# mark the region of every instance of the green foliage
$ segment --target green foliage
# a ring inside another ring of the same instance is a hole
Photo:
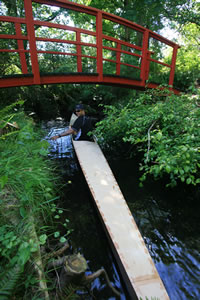
[[[19,273],[23,275],[24,269],[28,261],[33,260],[42,245],[46,244],[51,232],[54,232],[53,225],[52,206],[57,198],[55,191],[57,187],[53,164],[47,157],[49,144],[41,138],[41,133],[36,127],[31,119],[26,116],[19,106],[23,103],[20,101],[0,111],[0,115],[3,121],[1,124],[4,131],[6,121],[16,122],[19,128],[14,135],[5,134],[1,132],[0,141],[0,159],[1,163],[0,174],[0,256],[1,260],[0,265],[0,281],[2,284],[0,287],[0,296],[4,294],[6,299],[12,292],[16,294],[19,286],[17,282],[19,278]],[[25,279],[20,285],[25,285],[25,294],[30,286],[37,283],[32,268],[30,281]],[[3,281],[4,276],[9,276],[10,280],[6,287]],[[61,214],[62,210],[58,208],[58,213]],[[17,270],[19,264],[20,270],[15,272],[15,268]],[[68,229],[66,234],[63,238],[69,234]]]
[[[22,267],[18,266],[20,265],[15,265],[14,267],[5,273],[4,272],[4,276],[0,282],[0,299],[3,300],[7,300],[11,299],[12,294],[14,289],[15,289],[16,285],[19,280],[22,273]]]
[[[193,24],[188,24],[181,27],[181,39],[180,36],[178,42],[181,46],[181,49],[179,49],[177,58],[175,76],[174,85],[178,87],[183,90],[187,89],[192,85],[198,86],[200,82],[200,57],[199,53],[200,49],[200,26]]]
[[[169,2],[167,3],[165,11],[165,16],[173,23],[175,20],[179,25],[194,24],[200,26],[200,5],[198,0],[189,0],[187,1],[183,0],[180,0],[176,1],[171,1],[171,5],[168,5]]]
[[[140,152],[143,154],[140,169],[143,173],[141,179],[141,183],[146,179],[147,175],[153,175],[155,179],[168,175],[169,177],[169,185],[174,186],[179,181],[195,185],[200,183],[199,171],[200,161],[199,151],[200,153],[199,142],[200,131],[199,122],[200,112],[198,104],[200,94],[194,95],[183,95],[177,96],[166,91],[149,91],[151,92],[141,93],[135,101],[131,100],[126,106],[105,106],[105,112],[106,118],[99,122],[94,133],[103,144],[107,143],[117,147],[124,142],[135,146],[129,154]]]
[[[30,256],[30,251],[27,251],[29,255],[25,255],[24,247],[20,246],[22,245],[22,238],[14,231],[11,225],[4,225],[0,227],[0,252],[2,257],[6,258],[7,262],[11,266],[13,267],[17,262],[20,262],[22,266],[24,266]]]
[[[77,0],[72,2],[74,2],[98,8],[107,12],[115,14],[137,23],[154,31],[159,31],[164,27],[164,23],[166,19],[172,22],[175,20],[180,24],[185,24],[189,22],[199,24],[199,5],[197,0],[191,0],[187,1],[183,0],[164,0],[157,1],[151,0],[118,0],[114,1],[100,0]]]
[[[25,125],[15,134],[16,137],[12,144],[7,138],[0,143],[1,155],[1,164],[2,168],[0,172],[0,177],[5,183],[5,178],[9,178],[5,184],[5,187],[10,190],[13,190],[13,192],[18,199],[20,196],[20,202],[26,207],[27,203],[34,202],[34,207],[40,207],[42,202],[41,195],[47,195],[46,201],[48,198],[49,192],[47,192],[47,188],[51,190],[54,183],[46,182],[46,178],[49,173],[49,169],[46,165],[45,161],[43,160],[43,156],[46,156],[48,152],[48,144],[46,141],[38,140],[38,135],[34,131],[32,125],[30,121]]]
[[[0,123],[0,128],[4,128],[6,125],[8,121],[9,123],[16,114],[12,111],[11,110],[18,105],[20,106],[24,104],[24,101],[18,101],[14,103],[13,103],[8,106],[4,107],[0,112],[0,119],[2,123]]]

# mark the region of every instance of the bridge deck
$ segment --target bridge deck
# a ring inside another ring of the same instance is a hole
[[[133,78],[116,75],[108,74],[104,74],[99,81],[99,73],[87,73],[70,72],[66,73],[40,73],[40,83],[44,85],[47,84],[73,83],[84,84],[94,84],[118,86],[134,89],[140,90],[144,90],[149,87],[150,89],[159,87],[159,83],[148,83],[144,86],[142,83],[141,79],[137,78]],[[8,87],[27,86],[34,85],[34,78],[33,74],[29,73],[30,74],[18,74],[12,75],[0,76],[0,87]],[[170,88],[175,94],[179,94],[181,91],[175,88]]]
[[[168,295],[151,258],[131,213],[110,168],[100,148],[97,143],[85,141],[74,141],[73,143],[80,164],[96,204],[97,209],[104,226],[123,277],[131,299],[147,299],[169,299]]]

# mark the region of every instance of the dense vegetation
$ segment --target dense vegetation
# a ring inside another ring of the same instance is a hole
[[[185,94],[177,96],[168,92],[167,90],[156,90],[154,91],[139,94],[135,99],[130,101],[126,105],[122,104],[105,106],[105,119],[98,123],[95,133],[101,143],[107,143],[117,149],[129,146],[129,150],[126,155],[128,157],[141,153],[142,155],[140,169],[142,171],[141,182],[144,181],[149,174],[153,175],[155,180],[169,174],[168,185],[172,186],[176,185],[178,181],[186,182],[186,184],[191,184],[196,185],[200,183],[200,150],[199,146],[200,138],[200,131],[199,120],[200,116],[199,101],[199,90],[196,94]]]
[[[20,107],[24,102],[19,101],[0,111],[1,120],[0,127],[0,159],[1,163],[0,174],[0,251],[1,255],[0,272],[0,299],[10,299],[12,295],[19,299],[38,297],[44,299],[48,298],[45,290],[47,289],[46,281],[49,280],[49,286],[54,285],[48,278],[47,271],[44,272],[45,264],[45,254],[40,247],[46,247],[52,243],[52,236],[57,237],[57,242],[66,242],[65,236],[60,236],[55,221],[62,212],[55,203],[59,200],[55,190],[60,190],[56,182],[58,179],[54,170],[55,168],[47,157],[49,144],[44,140],[42,140],[41,132],[37,129],[32,120],[26,116]]]

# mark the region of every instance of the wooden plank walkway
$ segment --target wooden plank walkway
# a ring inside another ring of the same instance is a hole
[[[100,216],[104,226],[113,251],[131,299],[157,300],[170,299],[156,269],[137,226],[117,183],[109,166],[100,148],[96,142],[80,141],[73,141],[73,143],[77,156],[87,182],[96,204]]]

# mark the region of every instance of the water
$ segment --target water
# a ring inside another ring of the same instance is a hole
[[[59,206],[67,210],[66,216],[62,216],[69,219],[70,223],[69,223],[73,231],[70,237],[71,248],[73,249],[73,253],[81,253],[86,258],[88,266],[87,275],[89,275],[100,269],[105,268],[111,283],[121,294],[120,300],[124,300],[128,299],[123,284],[117,265],[113,256],[95,208],[94,203],[88,188],[87,184],[80,168],[74,152],[72,148],[71,137],[67,136],[54,141],[49,138],[60,133],[67,129],[68,127],[58,123],[50,123],[49,133],[46,137],[50,145],[50,158],[56,160],[64,181],[66,183],[63,192],[67,196],[64,196]],[[101,276],[92,282],[91,289],[89,294],[83,294],[82,290],[77,292],[81,298],[79,299],[90,300],[94,299],[105,300],[113,300],[118,299],[109,287],[104,277]]]
[[[66,194],[66,196],[63,200],[62,206],[63,206],[69,210],[68,216],[71,225],[74,231],[71,236],[72,249],[73,248],[75,252],[80,252],[87,259],[88,265],[88,270],[87,274],[90,274],[102,268],[104,268],[108,274],[110,280],[115,288],[121,291],[121,299],[125,300],[126,298],[124,294],[123,285],[117,266],[113,257],[104,232],[93,204],[93,200],[91,196],[83,175],[79,167],[77,173],[70,177],[66,176],[67,180],[70,178],[72,183]],[[99,278],[92,282],[91,289],[96,298],[94,299],[117,299],[107,285],[103,276]]]
[[[176,189],[171,190],[166,188],[162,182],[152,182],[148,181],[142,189],[138,187],[139,174],[137,170],[137,163],[133,160],[118,160],[109,159],[109,163],[144,239],[148,249],[169,295],[171,300],[200,299],[200,243],[199,226],[200,202],[184,189],[184,185]],[[93,200],[91,196],[83,175],[80,169],[73,152],[70,137],[66,137],[56,141],[56,147],[54,141],[51,141],[51,146],[54,150],[52,157],[61,157],[58,162],[62,173],[66,181],[71,180],[72,184],[66,186],[66,197],[64,197],[62,205],[69,210],[67,216],[70,220],[71,225],[74,230],[71,236],[72,246],[75,252],[81,252],[87,260],[88,264],[88,275],[96,271],[101,268],[105,268],[113,285],[121,291],[121,299],[129,299],[123,286],[123,282],[107,241],[106,237],[93,204]],[[105,299],[116,299],[116,298],[106,284],[105,279],[100,277],[93,282],[91,288],[91,294],[88,298],[84,295],[83,299]],[[64,127],[59,129],[55,127],[51,133],[52,136],[57,132],[62,132]]]
[[[148,182],[142,189],[138,187],[139,175],[137,171],[137,166],[134,160],[110,161],[111,167],[120,186],[131,211],[141,232],[151,256],[153,259],[160,276],[163,281],[171,300],[200,299],[200,229],[199,225],[200,205],[198,199],[191,195],[188,190],[184,190],[184,185],[180,186],[175,189],[167,189],[164,183],[160,182]]]

